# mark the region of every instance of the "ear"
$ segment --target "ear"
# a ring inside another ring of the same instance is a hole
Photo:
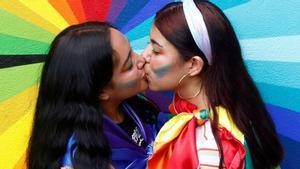
[[[98,98],[102,101],[106,101],[110,99],[110,95],[109,92],[108,92],[105,90],[104,90],[100,92]]]
[[[189,75],[191,76],[195,76],[199,74],[201,72],[204,65],[204,63],[202,59],[200,59],[202,58],[198,56],[194,56],[188,61],[189,63]]]

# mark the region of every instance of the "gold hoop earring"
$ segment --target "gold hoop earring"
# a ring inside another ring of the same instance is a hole
[[[179,81],[177,87],[177,92],[178,96],[182,99],[189,100],[193,98],[194,98],[200,94],[201,90],[201,87],[192,97],[184,98],[180,93],[180,87],[183,80],[184,79],[190,74],[186,74],[182,76]]]

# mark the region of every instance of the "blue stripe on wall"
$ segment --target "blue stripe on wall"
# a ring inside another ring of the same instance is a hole
[[[165,5],[173,1],[171,0],[151,0],[132,18],[131,19],[122,29],[122,32],[127,32],[134,27],[153,15],[155,15],[156,12]]]
[[[121,29],[132,17],[136,15],[136,13],[140,10],[147,4],[147,0],[128,0],[128,1],[126,5],[123,9],[119,16],[118,17],[115,22],[118,29]]]
[[[300,169],[300,159],[299,161],[300,153],[300,142],[295,141],[290,139],[287,137],[280,135],[279,134],[279,138],[284,148],[285,152],[284,160],[283,161],[281,165],[281,168],[284,169]]]
[[[299,133],[300,125],[300,114],[287,109],[282,108],[274,105],[268,104],[266,104],[266,106],[271,115],[274,122],[276,126],[277,132],[282,135],[289,138],[290,139],[300,142],[300,131]]]

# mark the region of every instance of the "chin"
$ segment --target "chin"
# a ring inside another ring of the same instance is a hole
[[[152,91],[157,91],[155,92],[161,91],[159,87],[154,85],[149,84],[149,89]]]
[[[175,91],[175,89],[173,90],[173,88],[171,88],[168,86],[155,85],[150,83],[149,84],[149,89],[152,91],[159,92],[168,91]]]
[[[142,80],[144,81],[141,81],[140,86],[140,92],[142,92],[148,89],[148,82],[147,84],[146,80]]]

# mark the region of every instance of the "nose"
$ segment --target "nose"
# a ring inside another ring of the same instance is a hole
[[[133,52],[133,56],[134,64],[135,66],[133,67],[136,67],[139,74],[141,74],[141,76],[144,76],[145,73],[143,68],[145,63],[144,58],[138,55],[137,53]]]
[[[136,60],[136,65],[139,70],[142,70],[146,62],[145,58],[141,56],[138,56]]]
[[[146,74],[151,74],[151,69],[149,64],[145,64],[143,69]]]
[[[149,44],[144,50],[141,55],[145,60],[148,64],[151,60],[151,56],[152,52],[151,49],[151,45]]]
[[[138,58],[137,63],[137,68],[139,69],[143,69],[146,63],[150,63],[151,59],[151,47],[152,46],[148,45],[143,52],[142,52],[140,57]]]
[[[136,54],[135,55],[135,66],[134,66],[137,71],[137,76],[141,78],[144,78],[145,74],[145,71],[144,66],[145,62],[144,62],[142,57]]]

